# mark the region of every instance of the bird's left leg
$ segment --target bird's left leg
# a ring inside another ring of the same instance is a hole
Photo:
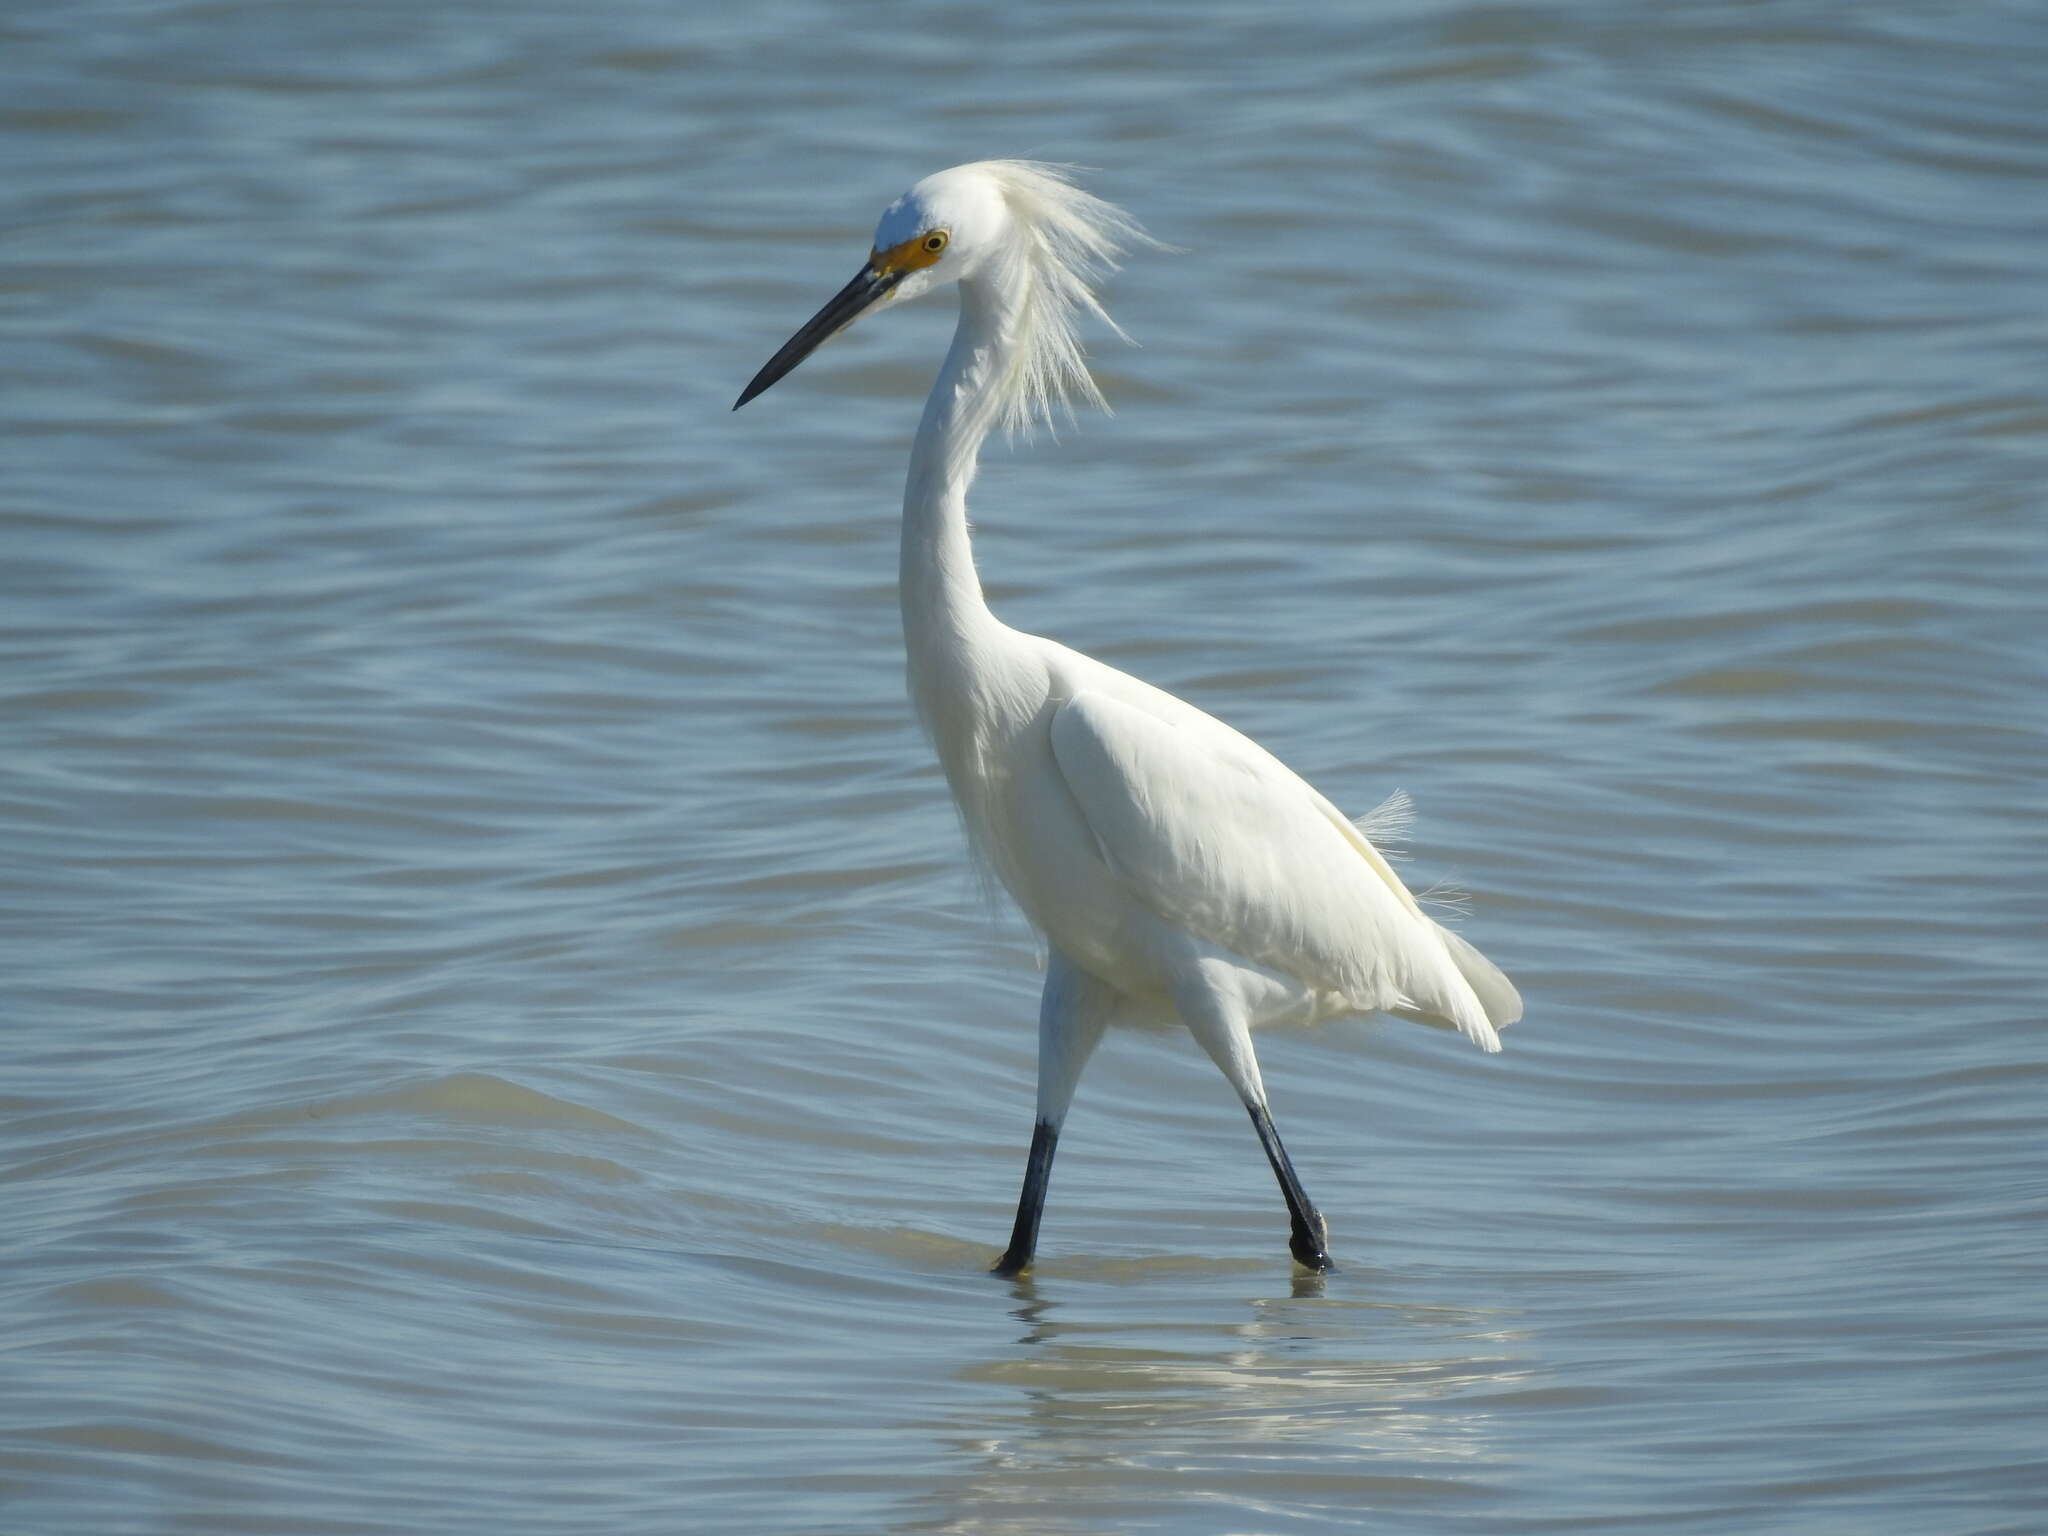
[[[1096,1047],[1119,999],[1115,993],[1077,966],[1057,949],[1051,950],[1041,1002],[1036,1117],[1026,1171],[1009,1246],[992,1272],[1010,1278],[1027,1269],[1033,1257],[1057,1138],[1083,1068]]]
[[[1228,968],[1213,960],[1205,960],[1189,968],[1174,987],[1174,1000],[1184,1022],[1222,1071],[1244,1103],[1279,1184],[1290,1215],[1290,1251],[1298,1263],[1311,1270],[1326,1270],[1331,1266],[1327,1246],[1327,1223],[1306,1193],[1272,1121],[1250,1033],[1250,1012],[1228,972]]]

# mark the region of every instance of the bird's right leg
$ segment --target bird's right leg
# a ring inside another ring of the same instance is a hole
[[[1290,1213],[1290,1251],[1297,1262],[1310,1270],[1328,1270],[1331,1264],[1327,1247],[1327,1223],[1309,1198],[1272,1121],[1260,1071],[1251,1040],[1248,1010],[1222,968],[1206,961],[1193,966],[1174,987],[1174,1000],[1184,1022],[1221,1070],[1246,1106]]]
[[[1057,1138],[1084,1066],[1098,1044],[1117,1001],[1115,994],[1054,949],[1050,952],[1040,1011],[1038,1077],[1035,1125],[1010,1243],[992,1273],[1012,1278],[1028,1267],[1033,1257]]]

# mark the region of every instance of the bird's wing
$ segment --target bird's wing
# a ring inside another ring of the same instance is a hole
[[[1244,958],[1345,997],[1355,1007],[1392,1009],[1453,1024],[1486,1049],[1498,1049],[1497,1035],[1437,926],[1423,915],[1377,851],[1308,785],[1256,744],[1192,709],[1177,723],[1103,692],[1079,692],[1056,711],[1049,730],[1054,759],[1101,852],[1135,898],[1164,921]]]
[[[1497,1031],[1519,1021],[1524,1010],[1520,994],[1506,975],[1467,940],[1428,917],[1377,848],[1369,840],[1359,822],[1346,822],[1336,808],[1317,794],[1316,799],[1326,814],[1414,916],[1433,930],[1480,1005],[1488,1023]],[[1425,1023],[1457,1023],[1445,1013],[1397,1008],[1390,1010]]]

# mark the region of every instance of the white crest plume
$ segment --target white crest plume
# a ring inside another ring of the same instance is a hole
[[[1020,237],[1013,259],[1022,263],[1015,361],[999,386],[999,422],[1009,435],[1053,422],[1057,412],[1073,418],[1075,401],[1108,411],[1107,403],[1087,367],[1077,325],[1084,314],[1098,318],[1122,340],[1130,339],[1103,309],[1093,285],[1118,266],[1117,257],[1134,245],[1158,246],[1126,212],[1072,184],[1073,167],[1025,160],[990,160],[962,168],[981,171],[997,184]]]

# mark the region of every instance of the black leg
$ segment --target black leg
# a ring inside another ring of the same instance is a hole
[[[992,1270],[994,1274],[1008,1278],[1016,1276],[1029,1266],[1034,1253],[1058,1131],[1050,1122],[1041,1119],[1036,1121],[1014,1225],[1009,1247]]]
[[[1285,1198],[1291,1218],[1290,1250],[1297,1262],[1310,1270],[1322,1271],[1331,1268],[1327,1247],[1327,1223],[1306,1195],[1265,1106],[1250,1106],[1249,1113]]]

